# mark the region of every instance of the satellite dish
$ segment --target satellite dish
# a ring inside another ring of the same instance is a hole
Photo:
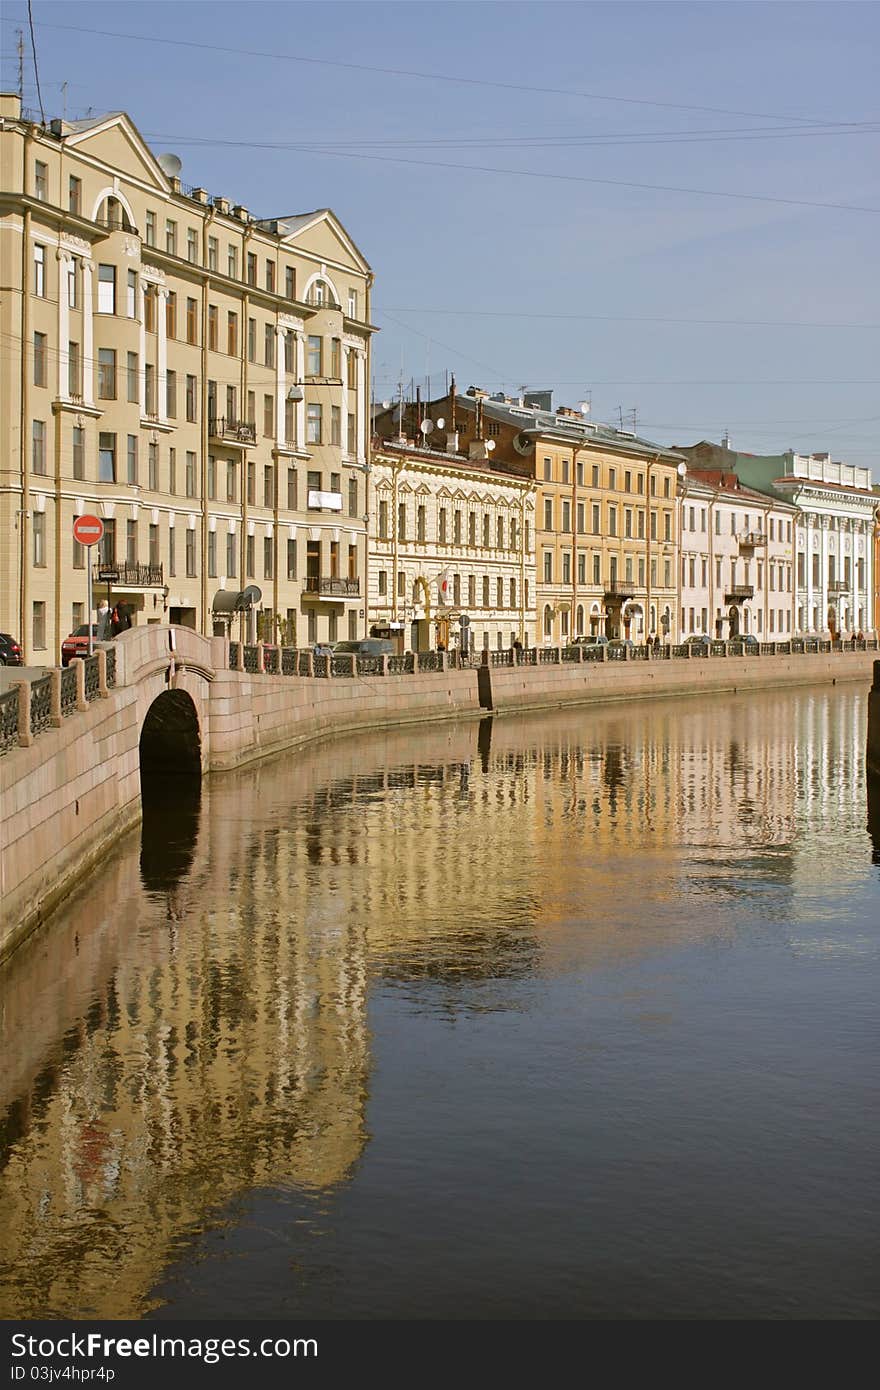
[[[513,438],[513,448],[522,456],[528,456],[534,449],[534,443],[525,432],[520,432]]]
[[[178,156],[172,153],[163,153],[158,156],[158,164],[166,175],[170,178],[179,176],[182,169],[182,161]]]
[[[249,585],[244,590],[239,593],[236,604],[236,611],[245,611],[251,608],[261,601],[262,597],[262,591],[257,585]]]
[[[496,442],[493,438],[486,441],[485,447],[488,452],[493,451],[496,447]]]
[[[442,430],[445,426],[445,420],[442,416],[436,422],[437,428]]]
[[[383,400],[381,404],[383,410],[389,409],[391,405],[391,400]]]
[[[590,413],[591,407],[591,402],[587,400],[582,400],[577,404],[581,414],[586,415]]]
[[[420,426],[421,433],[426,436],[432,432],[434,427],[433,421],[429,419],[425,419]]]
[[[684,461],[678,465],[677,471],[679,476],[683,478],[688,472],[687,465]]]

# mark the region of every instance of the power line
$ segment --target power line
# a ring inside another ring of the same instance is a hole
[[[316,151],[300,144],[222,139],[153,132],[143,132],[149,139],[173,142],[180,145],[274,150],[341,158],[413,166],[423,169],[441,169],[526,178],[667,192],[829,210],[840,210],[879,214],[880,208],[855,205],[706,189],[542,171],[522,170],[443,161],[410,159],[403,156],[389,156],[327,149]]]
[[[545,95],[550,95],[656,108],[752,118],[820,124],[815,118],[718,108],[697,104],[668,102],[560,88],[510,83],[454,75],[355,63],[273,51],[253,50],[176,38],[170,39],[151,34],[137,34],[40,21],[42,27],[131,41],[230,54],[237,58],[252,57],[429,81]]]
[[[36,87],[41,115],[41,123],[45,125],[45,115],[40,87],[36,46],[34,32],[34,26],[32,12],[32,5],[31,0],[28,0],[27,6],[33,57],[34,70]]]
[[[514,311],[471,309],[427,308],[405,308],[393,306],[393,313],[431,314],[453,316],[467,316],[485,318],[543,319],[575,321],[654,323],[684,325],[815,328],[826,329],[862,329],[875,330],[880,328],[880,323],[860,323],[801,321],[761,321],[643,316],[592,314],[564,314],[541,311]],[[374,306],[374,311],[388,313],[392,312]]]

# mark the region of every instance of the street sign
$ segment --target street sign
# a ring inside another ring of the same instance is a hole
[[[470,625],[470,619],[469,615],[465,613],[461,615],[459,621],[461,627],[466,628]]]
[[[119,572],[116,568],[108,567],[99,567],[97,574],[98,582],[117,583],[119,579]]]
[[[104,525],[100,518],[91,514],[85,514],[75,518],[73,524],[73,536],[78,543],[85,547],[90,547],[100,542],[104,534]],[[93,648],[93,633],[92,568],[90,562],[86,565],[87,577],[87,610],[88,632],[88,654],[91,658]]]
[[[86,514],[75,518],[73,524],[73,535],[78,543],[87,547],[97,544],[102,539],[104,532],[104,526],[102,520],[97,516]]]

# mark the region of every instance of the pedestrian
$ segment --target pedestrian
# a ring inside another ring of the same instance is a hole
[[[661,647],[660,637],[658,633],[655,633],[653,640],[653,648],[655,652],[659,652]]]
[[[441,640],[438,641],[436,649],[438,653],[446,652],[446,644]]]
[[[131,628],[132,624],[129,606],[123,601],[118,601],[111,613],[110,618],[111,635],[115,638],[122,632]]]
[[[520,653],[523,649],[521,641],[517,638],[515,638],[512,644],[512,649]]]
[[[98,605],[97,614],[96,631],[95,636],[97,641],[105,641],[109,640],[111,636],[110,623],[110,609],[105,599]]]

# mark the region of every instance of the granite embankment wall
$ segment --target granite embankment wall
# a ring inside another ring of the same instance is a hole
[[[141,812],[139,745],[146,715],[169,690],[188,694],[198,724],[202,773],[225,771],[318,739],[412,723],[481,716],[488,707],[498,713],[682,695],[870,678],[873,652],[659,662],[597,663],[427,671],[412,674],[323,678],[253,674],[226,669],[227,649],[222,639],[206,639],[188,630],[152,627],[131,630],[116,642],[116,687],[0,759],[0,959],[16,947],[112,849],[122,834],[138,822]]]

